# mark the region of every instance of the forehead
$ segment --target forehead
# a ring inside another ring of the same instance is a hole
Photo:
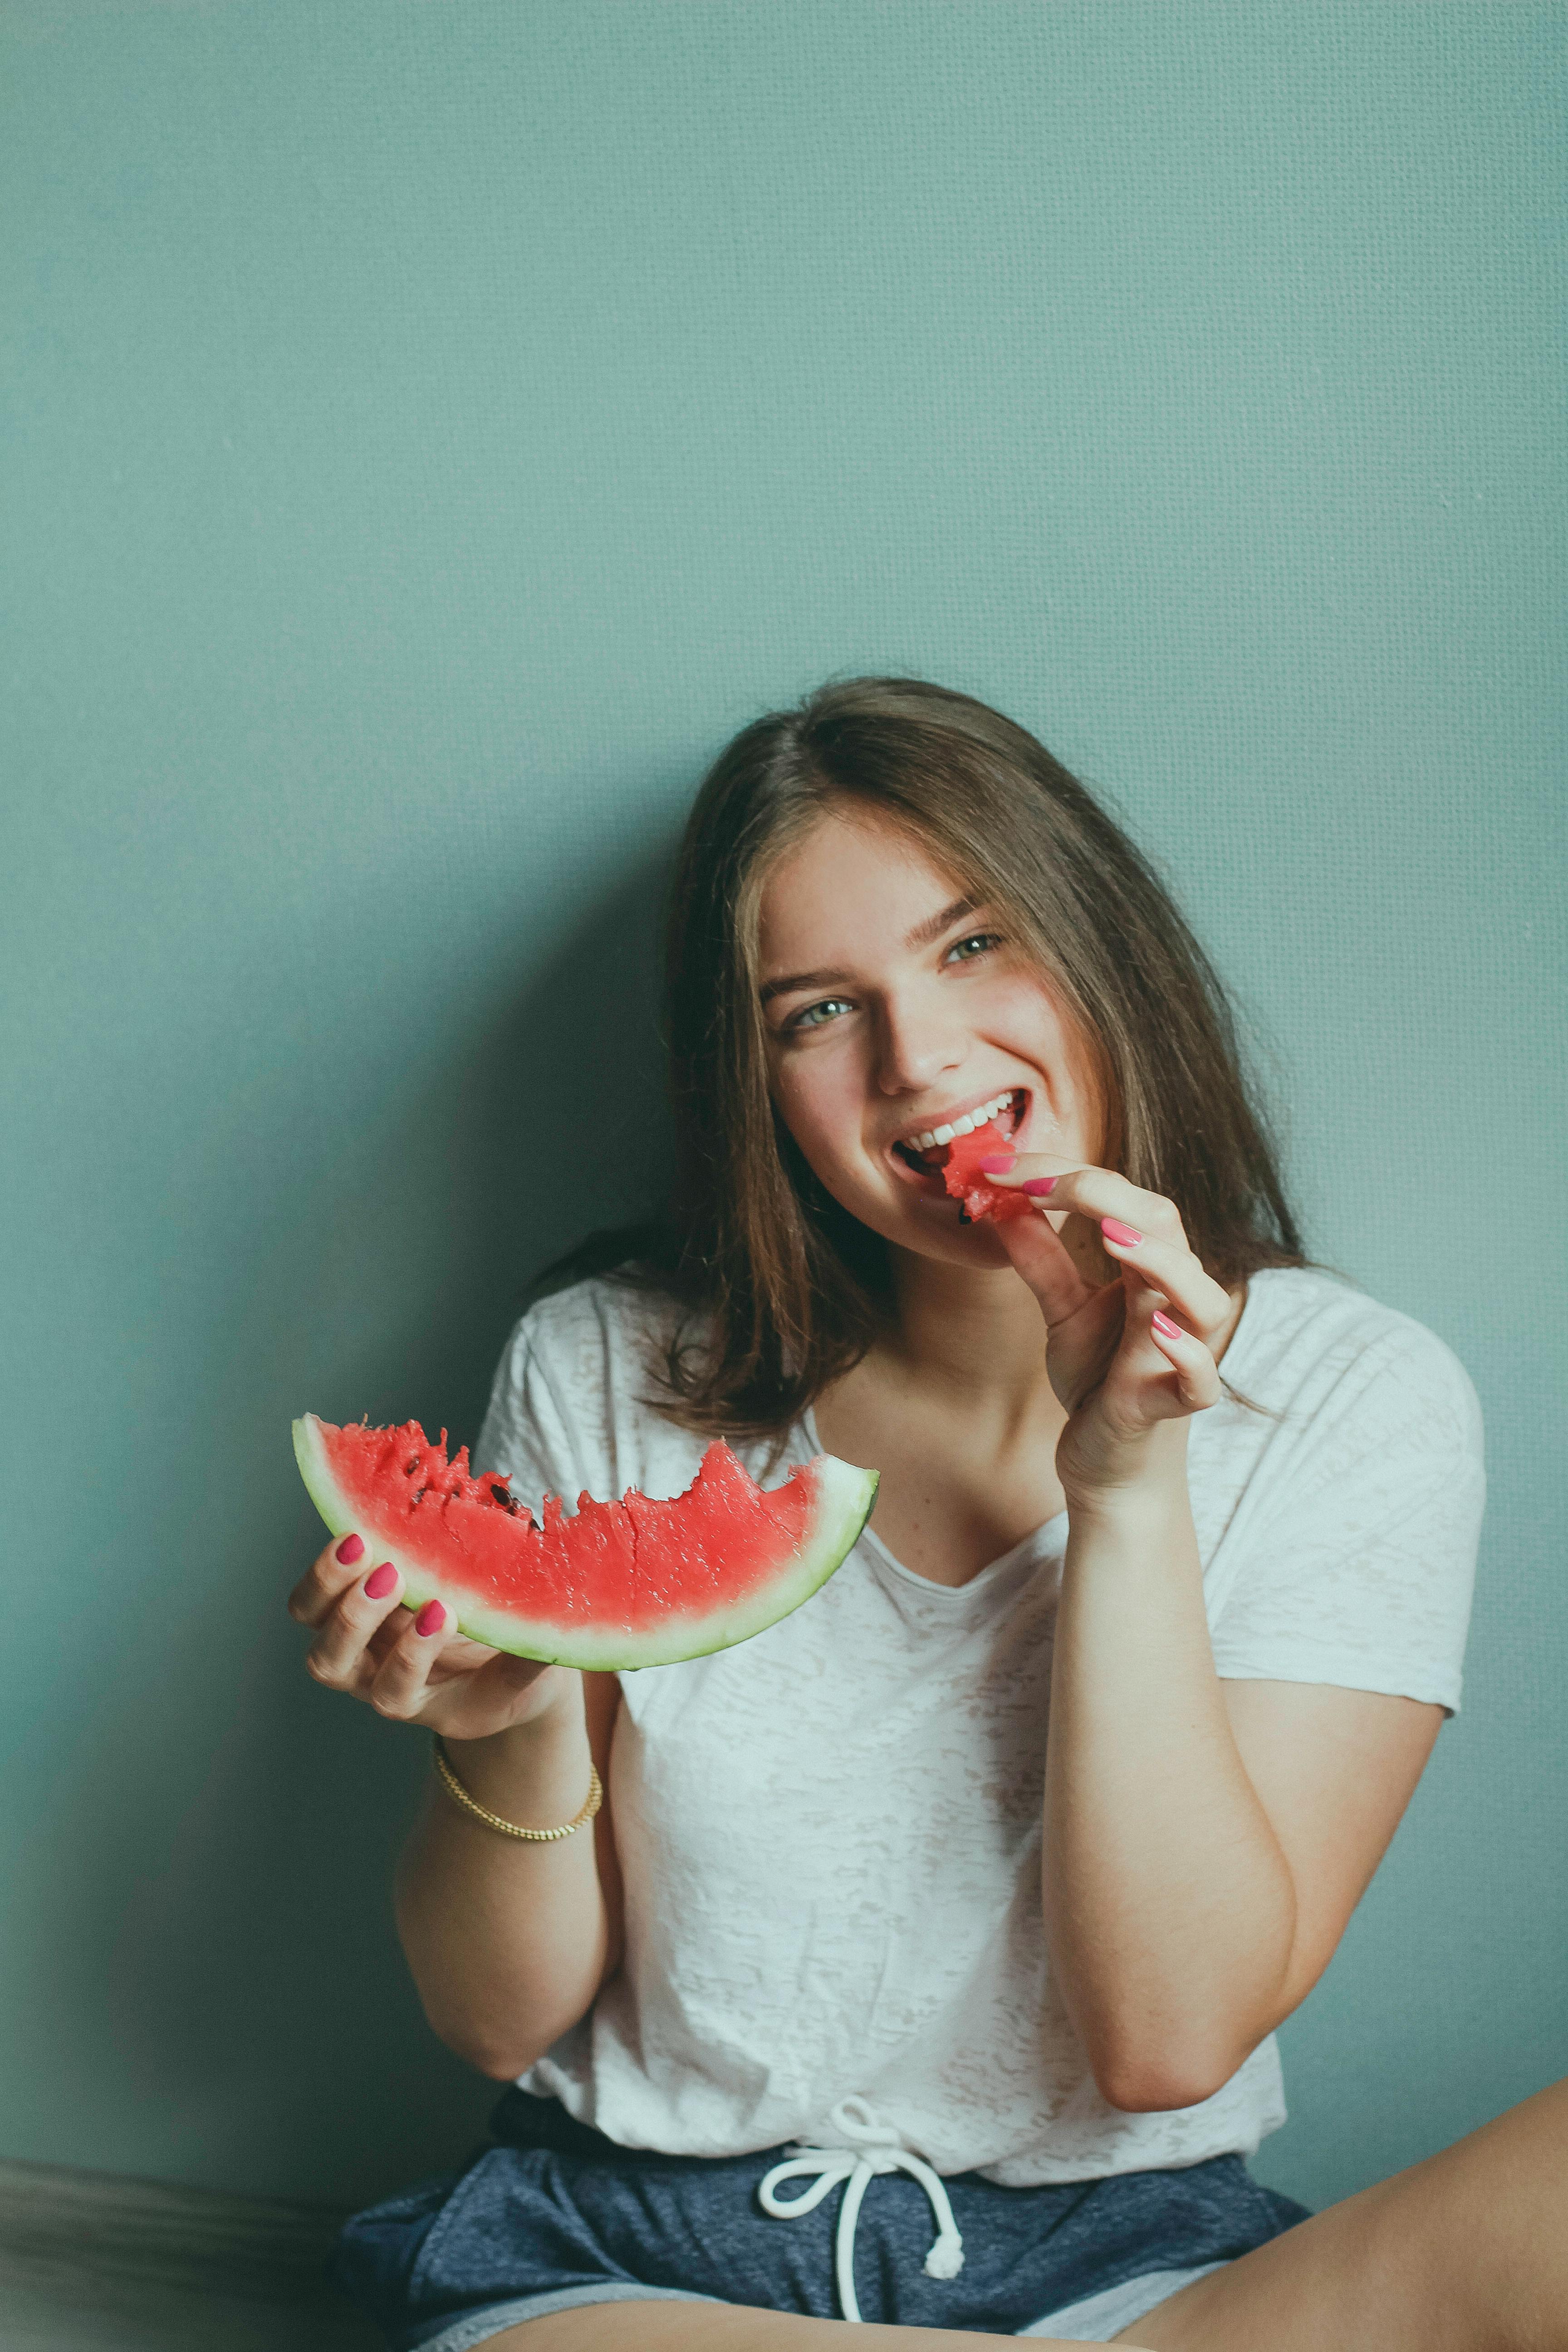
[[[937,863],[929,849],[909,832],[873,809],[846,813],[832,809],[816,820],[808,832],[773,862],[764,879],[759,908],[759,952],[763,974],[798,963],[816,964],[831,955],[835,961],[903,941],[910,930],[954,901],[971,895],[963,879]]]

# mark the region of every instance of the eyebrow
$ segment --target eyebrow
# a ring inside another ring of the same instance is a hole
[[[958,921],[975,910],[980,902],[969,895],[955,900],[908,933],[905,946],[915,950],[931,944]],[[800,990],[843,983],[847,976],[842,971],[827,969],[784,976],[767,982],[760,991],[760,1002],[764,1005],[779,995]]]

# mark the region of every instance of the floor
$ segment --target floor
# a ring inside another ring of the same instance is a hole
[[[170,2286],[121,2286],[98,2293],[76,2280],[24,2280],[0,2273],[0,2341],[8,2352],[377,2352],[384,2339],[353,2313],[341,2313],[322,2303],[264,2304],[201,2288],[186,2294]]]
[[[0,2345],[5,2352],[376,2352],[383,2339],[326,2285],[320,2266],[338,2224],[335,2214],[267,2200],[244,2200],[50,2167],[0,2163]]]

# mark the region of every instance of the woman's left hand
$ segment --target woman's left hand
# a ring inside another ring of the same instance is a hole
[[[1030,1153],[1016,1157],[1011,1169],[987,1171],[988,1181],[1007,1192],[1036,1186],[1037,1216],[1005,1220],[995,1228],[1016,1268],[1037,1298],[1047,1327],[1047,1375],[1069,1418],[1057,1451],[1057,1467],[1069,1502],[1122,1488],[1145,1475],[1154,1456],[1150,1441],[1160,1424],[1189,1416],[1216,1402],[1222,1390],[1215,1355],[1234,1320],[1237,1304],[1194,1256],[1174,1203],[1110,1171]]]

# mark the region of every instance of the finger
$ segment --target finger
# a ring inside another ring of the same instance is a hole
[[[1222,1383],[1213,1355],[1204,1342],[1156,1307],[1150,1312],[1146,1334],[1151,1346],[1174,1372],[1176,1392],[1184,1410],[1191,1412],[1205,1410],[1219,1400]]]
[[[325,1548],[288,1596],[289,1613],[300,1622],[319,1626],[368,1566],[364,1538],[352,1531]]]
[[[406,1608],[394,1608],[374,1630],[366,1643],[359,1670],[360,1683],[364,1685],[394,1649],[406,1629],[409,1615]]]
[[[459,1675],[472,1676],[499,1654],[494,1650],[459,1634],[442,1645],[437,1665],[440,1679],[447,1679]],[[406,1603],[403,1612],[393,1611],[367,1643],[362,1677],[367,1684],[374,1668],[378,1669],[386,1660],[407,1629],[408,1613]]]
[[[306,1657],[306,1668],[313,1678],[331,1688],[357,1690],[363,1677],[363,1665],[368,1643],[398,1606],[404,1581],[392,1563],[383,1561],[354,1581],[325,1619]]]
[[[1131,1269],[1150,1286],[1163,1293],[1188,1326],[1202,1335],[1215,1331],[1228,1319],[1232,1303],[1225,1288],[1209,1276],[1184,1243],[1172,1244],[1140,1232],[1111,1216],[1100,1219],[1100,1243],[1112,1260]]]
[[[1088,1280],[1059,1234],[1044,1218],[1015,1219],[997,1223],[995,1229],[1014,1266],[1037,1297],[1048,1328],[1054,1328],[1068,1320],[1104,1286]]]
[[[988,1181],[1001,1189],[1020,1189],[1051,1212],[1072,1211],[1097,1222],[1109,1214],[1135,1229],[1166,1241],[1185,1242],[1184,1230],[1179,1212],[1170,1199],[1135,1185],[1116,1171],[1040,1154],[1017,1155],[1010,1168],[1001,1164],[1000,1155],[982,1164]]]
[[[440,1601],[431,1600],[409,1618],[364,1693],[378,1714],[394,1720],[409,1720],[418,1715],[430,1696],[429,1679],[445,1649],[453,1643],[467,1648],[452,1613]]]

